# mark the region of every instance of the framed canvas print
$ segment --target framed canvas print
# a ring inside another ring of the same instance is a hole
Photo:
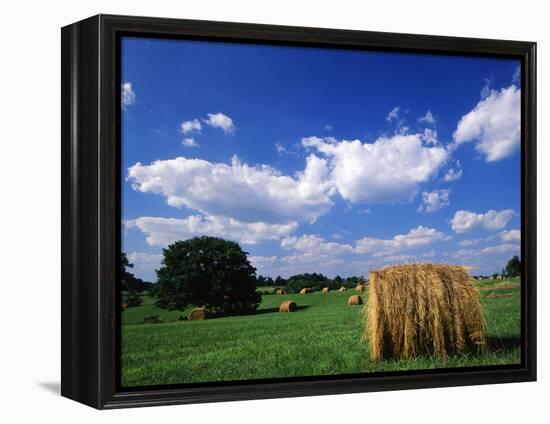
[[[97,408],[107,408],[525,381],[536,379],[536,88],[535,43],[215,22],[99,15],[62,28],[62,395]]]

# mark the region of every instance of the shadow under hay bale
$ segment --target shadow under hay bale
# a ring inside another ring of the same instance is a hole
[[[297,304],[293,301],[288,300],[283,302],[282,302],[279,308],[279,312],[283,313],[286,312],[295,312],[298,308],[297,309]]]
[[[299,294],[308,294],[312,293],[312,289],[310,288],[304,288],[300,290]]]
[[[348,305],[352,305],[350,306],[357,305],[362,305],[363,303],[363,302],[362,298],[358,295],[353,295],[348,298]]]
[[[209,311],[204,308],[194,308],[189,314],[187,318],[189,320],[202,320],[206,319],[210,317]]]
[[[465,269],[459,266],[423,264],[393,266],[370,272],[369,299],[364,311],[364,326],[363,335],[370,343],[371,357],[374,361],[389,358],[410,358],[425,354],[442,358],[451,354],[483,349],[486,343],[484,328],[484,318],[478,289],[474,285]]]
[[[331,290],[327,287],[324,287],[322,290],[322,293],[327,293]]]

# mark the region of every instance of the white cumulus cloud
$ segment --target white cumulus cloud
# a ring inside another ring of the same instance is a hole
[[[519,254],[520,250],[519,244],[509,243],[504,243],[502,244],[490,246],[479,249],[461,249],[457,251],[444,253],[449,256],[473,268],[478,269],[484,273],[488,274],[496,271],[500,271],[502,265],[496,265],[504,263],[512,254]]]
[[[432,129],[426,128],[425,127],[422,137],[423,141],[428,144],[435,145],[439,144],[438,135],[437,131]]]
[[[429,192],[422,192],[422,203],[418,209],[419,211],[430,212],[434,212],[450,205],[450,198],[449,200],[450,193],[450,189],[442,189]]]
[[[498,234],[503,242],[519,242],[521,239],[521,231],[516,229],[512,229],[514,230],[503,231]]]
[[[516,69],[512,77],[512,82],[518,85],[520,85],[521,81],[521,66],[519,65],[517,65]]]
[[[400,108],[396,106],[389,112],[385,119],[389,122],[390,122],[397,119],[399,116],[399,114]]]
[[[457,244],[462,247],[467,247],[476,246],[480,244],[483,240],[484,239],[466,239],[461,241]]]
[[[432,112],[428,110],[425,115],[419,118],[418,121],[422,123],[434,124],[436,123],[436,119]]]
[[[295,221],[282,224],[270,224],[263,222],[241,222],[231,218],[216,216],[191,215],[185,218],[142,217],[124,222],[127,228],[137,228],[145,234],[146,242],[150,245],[163,247],[176,241],[185,239],[195,236],[202,236],[206,235],[234,240],[246,244],[254,244],[266,240],[276,240],[287,236],[296,230],[299,226]]]
[[[249,259],[252,265],[257,269],[257,273],[263,275],[268,275],[274,277],[280,275],[286,278],[292,275],[308,272],[319,272],[332,277],[336,276],[339,273],[345,275],[354,273],[349,270],[350,262],[329,254],[312,254],[301,252],[298,253],[279,257],[275,256],[250,256]],[[368,272],[369,266],[360,272]]]
[[[275,144],[275,148],[279,156],[280,156],[286,153],[287,151],[287,150],[283,144],[279,142],[276,142]]]
[[[485,213],[476,213],[471,211],[461,210],[457,211],[451,221],[451,228],[457,233],[465,233],[474,230],[482,229],[485,230],[502,230],[514,215],[514,211],[510,209],[502,210],[503,211],[490,210]]]
[[[397,252],[403,250],[426,246],[439,241],[449,240],[450,237],[435,229],[419,226],[411,230],[406,234],[399,234],[390,239],[385,239],[366,237],[357,240],[356,245],[356,253],[372,253],[376,256],[380,256],[385,254]]]
[[[212,127],[221,129],[227,134],[233,133],[236,129],[232,119],[228,116],[222,113],[216,113],[212,114],[208,113],[208,118],[203,120],[203,122]]]
[[[187,121],[183,121],[180,126],[180,130],[183,134],[187,134],[193,132],[199,132],[202,128],[200,121],[197,119]]]
[[[309,137],[302,139],[302,146],[314,149],[327,157],[330,170],[330,178],[341,196],[352,203],[372,202],[377,203],[405,201],[410,201],[417,193],[421,184],[430,180],[448,160],[448,152],[444,147],[426,146],[423,142],[423,135],[419,134],[404,135],[397,134],[391,137],[382,137],[371,143],[363,143],[358,140],[349,141],[345,140],[339,141],[333,138]]]
[[[474,109],[461,118],[453,135],[454,140],[457,145],[468,142],[475,141],[477,150],[484,155],[488,162],[500,160],[510,156],[517,150],[520,144],[521,126],[521,100],[520,89],[514,85],[512,85],[499,91],[491,90],[490,94],[476,105]]]
[[[214,163],[200,159],[190,159],[183,157],[167,160],[159,160],[147,165],[137,163],[128,169],[128,178],[134,190],[146,193],[155,193],[163,195],[170,206],[191,208],[206,215],[223,216],[246,222],[255,222],[286,223],[291,221],[312,222],[329,210],[333,203],[330,198],[333,186],[327,181],[328,169],[326,160],[312,154],[307,158],[305,169],[294,176],[283,175],[277,170],[267,165],[251,166],[241,162],[235,155],[230,164]]]
[[[445,174],[443,180],[446,182],[451,182],[459,180],[462,177],[463,173],[459,160],[458,159],[455,163],[455,168],[449,168]]]
[[[182,141],[182,145],[186,147],[198,147],[199,145],[194,138],[190,137],[188,138],[184,138]]]
[[[495,246],[491,246],[481,249],[481,253],[484,254],[510,253],[514,253],[519,252],[519,244],[506,243],[504,244],[497,245]]]
[[[132,84],[131,82],[126,82],[121,84],[121,105],[123,109],[125,109],[129,106],[134,104],[136,99],[136,95],[133,89]]]
[[[129,271],[137,277],[145,280],[146,281],[155,282],[157,278],[154,270],[160,268],[163,257],[161,253],[151,253],[134,251],[132,252],[128,252],[127,257],[129,261],[134,266]]]
[[[288,249],[292,249],[313,254],[328,254],[337,255],[347,253],[351,253],[355,250],[351,245],[326,241],[318,235],[313,235],[309,234],[307,235],[303,235],[299,237],[290,237],[284,238],[281,242],[281,247]]]

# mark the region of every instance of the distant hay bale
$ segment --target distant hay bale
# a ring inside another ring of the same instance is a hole
[[[208,318],[209,316],[209,311],[204,308],[194,308],[189,314],[187,318],[189,320],[203,320]]]
[[[285,290],[281,289],[277,289],[276,292],[277,295],[284,295],[288,293]]]
[[[279,309],[279,312],[283,313],[288,312],[293,312],[297,310],[297,306],[295,302],[290,300],[288,300],[283,302],[282,302]]]
[[[325,287],[322,289],[322,293],[328,293],[330,291],[329,287]]]
[[[370,286],[368,303],[365,308],[363,337],[370,342],[371,357],[374,361],[389,358],[410,358],[425,354],[436,357],[444,358],[451,354],[482,349],[485,345],[484,322],[483,310],[479,298],[479,291],[474,285],[465,269],[459,266],[423,264],[388,266],[387,268],[370,272]]]
[[[341,292],[342,292],[346,291],[346,287],[342,287],[344,286],[340,287],[338,291]]]
[[[358,292],[360,292],[364,291],[366,287],[365,284],[362,283],[357,285],[355,290]]]
[[[353,295],[348,298],[348,305],[362,305],[363,303],[361,296],[357,295]]]
[[[312,293],[312,289],[310,288],[304,288],[300,290],[299,294],[307,294]]]

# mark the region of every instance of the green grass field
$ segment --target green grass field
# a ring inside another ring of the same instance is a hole
[[[520,284],[518,279],[504,281],[488,280],[478,282],[483,304],[486,310],[487,332],[490,349],[482,354],[456,355],[445,360],[423,357],[407,360],[369,361],[369,347],[361,340],[361,306],[347,306],[347,299],[355,291],[322,293],[303,295],[264,295],[260,307],[255,315],[221,318],[202,321],[178,320],[189,312],[165,311],[154,307],[152,298],[144,295],[142,306],[125,309],[122,315],[122,386],[135,386],[189,383],[359,373],[368,372],[511,364],[520,363]],[[278,312],[279,303],[288,299],[295,300],[299,307],[298,312],[282,314]],[[144,324],[144,318],[155,314],[163,322],[155,324]],[[364,301],[369,294],[362,293]]]

